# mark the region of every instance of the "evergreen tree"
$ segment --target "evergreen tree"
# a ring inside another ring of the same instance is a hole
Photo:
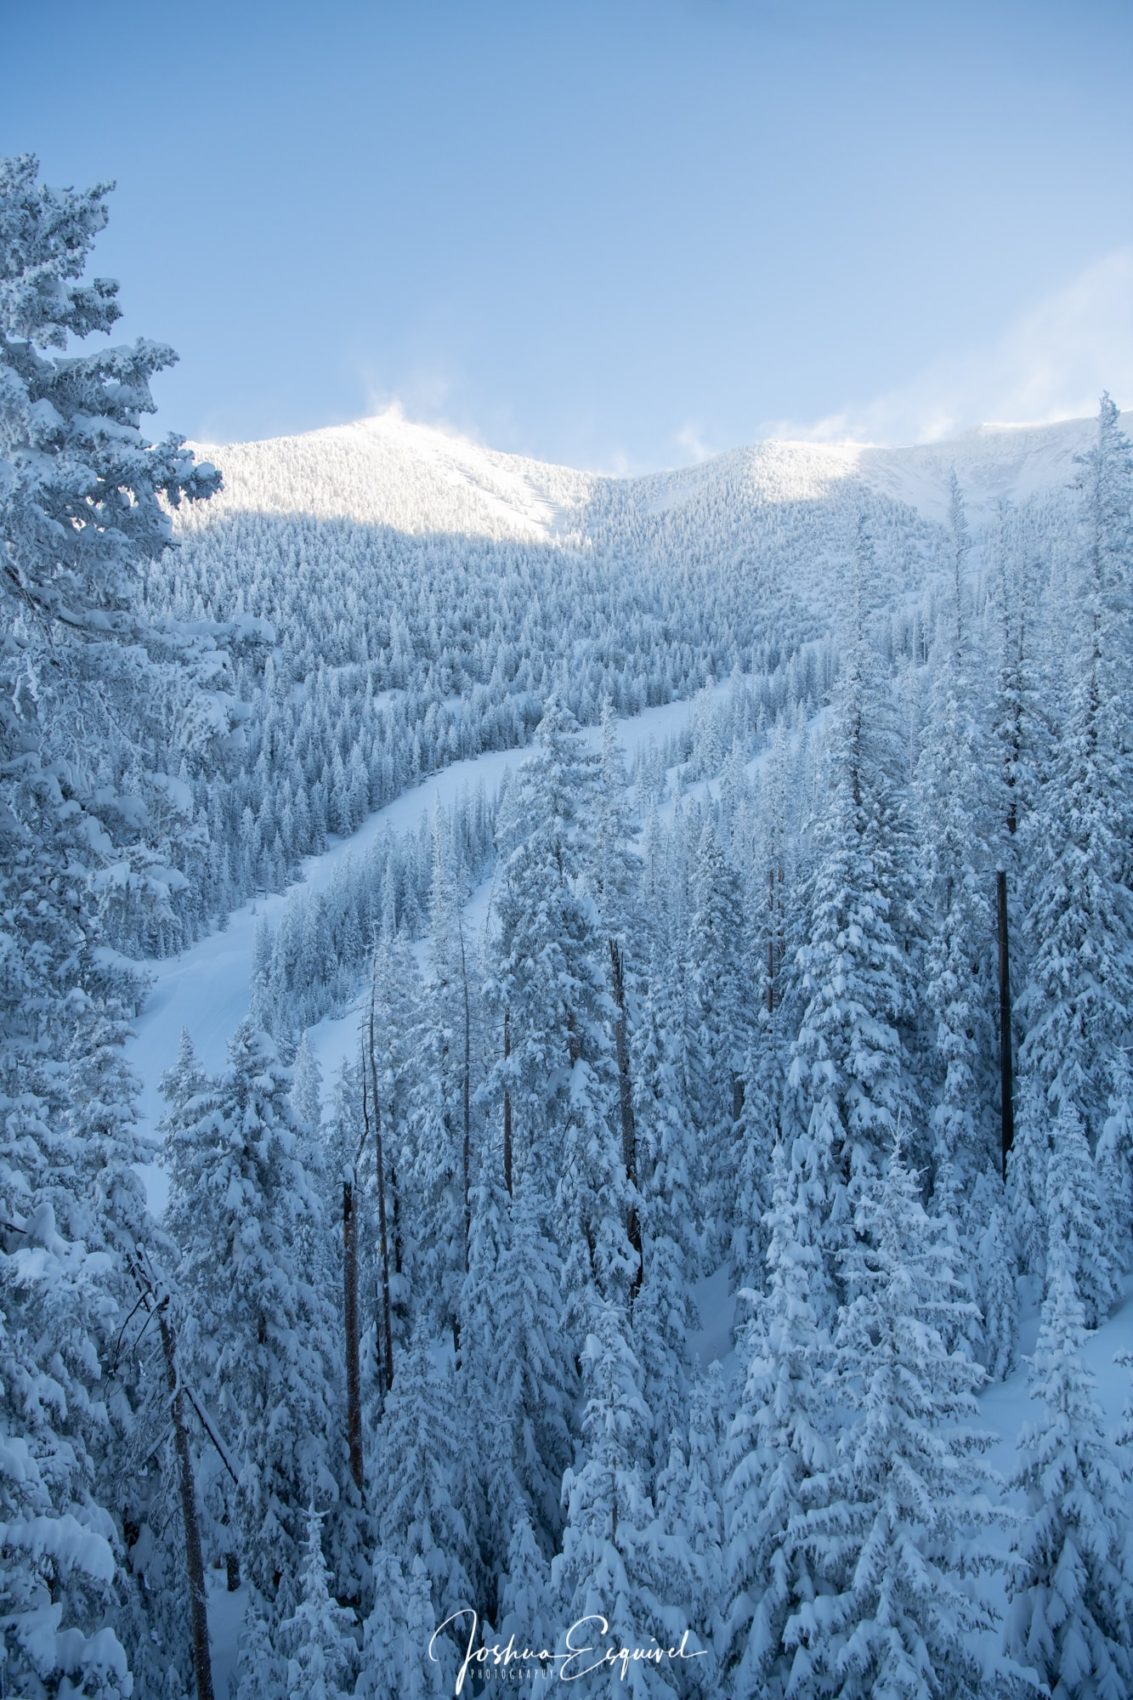
[[[1009,1602],[1004,1637],[1006,1655],[1029,1679],[1060,1700],[1121,1700],[1133,1689],[1133,1578],[1127,1550],[1125,1520],[1119,1510],[1127,1493],[1119,1462],[1105,1436],[1090,1377],[1080,1357],[1086,1328],[1065,1245],[1052,1233],[1049,1282],[1032,1370],[1032,1393],[1045,1407],[1044,1422],[1027,1427],[1019,1441],[1021,1464],[1013,1485],[1026,1494],[1029,1515],[1016,1540],[1009,1580]]]
[[[1117,426],[1117,412],[1107,396],[1102,401],[1096,445],[1085,458],[1082,483],[1084,537],[1076,581],[1075,627],[1069,657],[1071,691],[1068,718],[1058,743],[1028,846],[1036,871],[1026,918],[1031,968],[1018,1008],[1025,1028],[1019,1067],[1033,1076],[1054,1115],[1067,1102],[1084,1118],[1091,1150],[1099,1134],[1111,1070],[1124,1043],[1133,999],[1133,894],[1129,882],[1128,762],[1133,746],[1129,706],[1133,676],[1133,631],[1127,582],[1133,488],[1133,454]]]
[[[1033,528],[1002,502],[997,514],[994,565],[988,604],[994,672],[990,727],[994,760],[993,787],[997,810],[998,865],[1014,879],[1020,873],[1019,842],[1026,837],[1049,755],[1053,698],[1047,627],[1042,617],[1042,567]]]
[[[1098,1168],[1117,1220],[1117,1258],[1119,1265],[1127,1261],[1133,1228],[1133,1076],[1127,1051],[1122,1051],[1114,1063],[1107,1115],[1098,1143],[1097,1152]]]
[[[1018,1299],[1015,1282],[1015,1260],[1010,1243],[1005,1214],[1002,1208],[997,1206],[992,1211],[979,1242],[976,1293],[982,1319],[979,1359],[991,1381],[1003,1381],[1014,1367],[1017,1359]]]
[[[1045,1217],[1052,1237],[1056,1235],[1063,1249],[1070,1275],[1087,1327],[1095,1327],[1106,1317],[1116,1295],[1117,1285],[1114,1251],[1117,1223],[1115,1219],[1115,1199],[1104,1199],[1097,1167],[1090,1153],[1082,1124],[1072,1105],[1064,1104],[1054,1126],[1047,1170],[1047,1191]]]
[[[618,1089],[612,1040],[614,1009],[607,987],[606,954],[593,895],[594,859],[593,821],[598,765],[584,745],[572,716],[552,697],[536,732],[536,756],[524,764],[510,795],[500,843],[504,861],[498,907],[500,919],[492,992],[497,1008],[508,1013],[512,1049],[507,1064],[494,1070],[498,1090],[508,1084],[515,1122],[516,1175],[531,1175],[546,1197],[556,1196],[570,1326],[581,1331],[592,1294],[627,1297],[637,1264],[627,1238],[631,1201],[623,1152],[612,1128]]]
[[[290,1082],[268,1038],[244,1022],[229,1045],[226,1069],[213,1089],[199,1097],[197,1121],[180,1129],[178,1144],[194,1167],[173,1176],[170,1193],[187,1201],[176,1206],[175,1224],[180,1235],[181,1279],[189,1311],[182,1345],[191,1374],[202,1389],[234,1457],[239,1483],[235,1506],[246,1573],[270,1608],[283,1581],[291,1604],[303,1546],[303,1506],[317,1494],[334,1503],[345,1471],[335,1440],[343,1426],[330,1415],[336,1382],[329,1354],[334,1332],[327,1301],[315,1291],[303,1252],[319,1235],[317,1197],[301,1162],[290,1106]]]
[[[780,1136],[787,1065],[785,1032],[789,1030],[789,1011],[786,1007],[788,970],[799,912],[795,860],[792,762],[785,722],[780,718],[773,729],[760,796],[750,906],[755,922],[755,965],[760,995],[750,1025],[750,1047],[746,1064],[742,1142],[738,1161],[732,1258],[739,1285],[761,1282],[765,1250],[763,1219],[771,1205],[770,1182],[774,1151]]]
[[[907,930],[913,903],[908,891],[907,836],[891,776],[884,703],[866,630],[863,581],[871,570],[868,534],[861,534],[856,558],[854,623],[833,709],[822,810],[815,832],[817,855],[808,890],[809,936],[797,954],[803,1012],[790,1064],[794,1119],[805,1138],[792,1144],[793,1160],[802,1163],[809,1177],[809,1204],[823,1219],[821,1244],[831,1285],[839,1285],[838,1255],[851,1233],[851,1221],[861,1187],[881,1169],[898,1127],[912,1123],[915,1095],[904,1030],[913,1004]]]
[[[670,1435],[686,1418],[690,1376],[690,1336],[700,1323],[690,1289],[701,1258],[693,1227],[696,1150],[684,1101],[676,1039],[661,1000],[665,995],[655,958],[635,1051],[636,1106],[644,1251],[644,1279],[633,1305],[633,1331],[642,1373],[643,1392],[652,1418],[651,1460],[655,1469],[668,1457]]]
[[[864,1189],[855,1215],[856,1243],[844,1253],[849,1301],[840,1317],[835,1345],[835,1396],[855,1417],[840,1436],[833,1467],[809,1485],[800,1541],[813,1562],[832,1566],[836,1585],[827,1597],[797,1606],[783,1634],[787,1645],[798,1645],[816,1693],[836,1693],[844,1700],[905,1696],[958,1700],[983,1693],[983,1673],[969,1641],[973,1631],[990,1627],[990,1615],[973,1590],[967,1573],[981,1561],[963,1556],[977,1528],[991,1516],[981,1492],[986,1477],[977,1455],[988,1441],[969,1427],[982,1374],[969,1358],[945,1345],[957,1331],[956,1311],[969,1308],[960,1298],[952,1242],[919,1202],[916,1180],[895,1143],[887,1168]]]
[[[640,973],[642,934],[639,911],[640,864],[634,850],[624,758],[617,737],[611,705],[607,699],[602,712],[594,881],[595,898],[608,955],[610,993],[613,1001],[613,1033],[617,1075],[617,1094],[623,1164],[627,1184],[626,1227],[631,1255],[638,1265],[632,1281],[635,1289],[641,1282],[642,1235],[639,1202],[635,1195],[640,1186],[639,1161],[631,1054],[631,994]]]
[[[309,1033],[304,1028],[295,1057],[291,1101],[294,1120],[303,1140],[305,1153],[318,1150],[322,1119],[322,1072],[311,1043]]]
[[[271,1611],[254,1592],[250,1592],[241,1635],[239,1640],[236,1693],[239,1700],[277,1700],[286,1679],[286,1668],[283,1659],[276,1653],[271,1625]]]
[[[668,1462],[657,1478],[656,1497],[659,1530],[657,1560],[658,1589],[666,1600],[679,1602],[677,1627],[690,1629],[688,1646],[701,1656],[675,1669],[674,1680],[679,1692],[709,1700],[721,1691],[717,1649],[724,1615],[725,1577],[722,1464],[727,1432],[723,1384],[717,1363],[697,1380],[692,1391],[687,1427],[671,1436]]]
[[[728,1437],[725,1505],[729,1604],[725,1616],[724,1654],[737,1694],[777,1696],[807,1692],[809,1657],[805,1642],[786,1640],[786,1627],[832,1587],[829,1556],[820,1548],[812,1553],[802,1531],[809,1486],[832,1467],[835,1424],[830,1383],[831,1343],[821,1321],[822,1263],[815,1241],[816,1229],[788,1152],[779,1144],[774,1159],[772,1204],[768,1214],[768,1292],[755,1314],[749,1337],[750,1355],[742,1397]]]
[[[700,1137],[699,1179],[716,1257],[729,1242],[742,1145],[741,1121],[744,1105],[744,1075],[750,1044],[747,987],[751,971],[744,950],[746,924],[739,878],[725,857],[711,820],[703,826],[697,847],[690,946],[690,1062],[691,1105]]]
[[[935,660],[932,694],[917,775],[920,857],[928,926],[925,996],[932,1019],[930,1068],[934,1182],[946,1202],[951,1189],[965,1190],[995,1163],[997,1130],[994,1115],[998,1090],[992,1022],[992,876],[983,847],[993,836],[981,781],[988,767],[975,700],[978,674],[958,605],[950,644]]]
[[[570,1461],[572,1418],[578,1380],[564,1330],[561,1276],[553,1241],[533,1179],[519,1184],[510,1214],[486,1185],[474,1213],[474,1270],[484,1278],[468,1281],[466,1307],[470,1337],[469,1361],[476,1384],[486,1383],[497,1433],[483,1437],[490,1459],[488,1485],[499,1521],[495,1532],[497,1564],[510,1532],[522,1523],[547,1561],[557,1548],[561,1522],[559,1499],[563,1474]]]
[[[386,1696],[396,1695],[398,1700],[442,1700],[453,1693],[458,1660],[449,1636],[436,1634],[437,1621],[433,1614],[428,1573],[421,1557],[414,1558],[407,1571],[395,1555],[382,1546],[374,1554],[372,1568],[373,1608],[364,1625],[358,1682],[354,1690],[355,1700],[386,1700]]]
[[[436,1362],[432,1348],[418,1336],[399,1355],[393,1387],[387,1398],[374,1453],[382,1462],[382,1491],[377,1509],[381,1544],[400,1559],[404,1568],[420,1559],[429,1581],[435,1626],[459,1606],[473,1599],[471,1543],[464,1513],[467,1460],[452,1372]]]
[[[110,1436],[98,1362],[133,1300],[118,1256],[125,1235],[146,1236],[148,1227],[130,1168],[131,1087],[115,1055],[127,990],[102,948],[111,916],[136,939],[169,918],[179,877],[169,868],[171,837],[194,838],[194,829],[163,788],[152,753],[163,714],[192,742],[184,706],[193,696],[194,641],[183,626],[151,627],[140,614],[140,574],[172,541],[163,504],[210,495],[219,481],[173,438],[153,446],[140,431],[142,414],[153,410],[149,381],[174,355],[151,341],[83,353],[68,343],[111,328],[119,315],[114,282],[81,280],[94,242],[106,222],[106,185],[84,192],[45,188],[30,155],[0,161],[0,606],[0,928],[4,936],[0,1001],[0,1459],[0,1566],[4,1571],[3,1648],[5,1683],[31,1699],[69,1687],[93,1695],[125,1694],[130,1682],[121,1645],[105,1620],[115,1568],[115,1501],[98,1477]],[[60,1036],[77,1029],[72,1083],[93,1089],[97,1116],[114,1120],[107,1172],[91,1190],[93,1138],[58,1069]],[[215,726],[228,723],[218,664]]]
[[[357,1651],[352,1640],[353,1614],[337,1605],[330,1592],[328,1572],[322,1549],[322,1520],[313,1508],[309,1509],[301,1578],[295,1609],[279,1628],[279,1649],[286,1662],[287,1692],[307,1700],[344,1700]]]
[[[638,1462],[650,1422],[640,1394],[638,1366],[626,1337],[620,1306],[608,1299],[592,1307],[595,1331],[588,1336],[582,1354],[586,1402],[582,1425],[584,1458],[579,1468],[567,1470],[562,1487],[566,1510],[562,1549],[552,1565],[552,1586],[560,1603],[560,1620],[568,1625],[584,1619],[604,1619],[618,1647],[645,1648],[669,1644],[672,1623],[658,1594],[657,1528],[654,1508],[642,1482]],[[618,1665],[605,1666],[592,1677],[595,1693],[610,1696],[674,1693],[670,1673],[663,1662],[654,1667],[631,1663],[624,1678]],[[586,1624],[597,1640],[601,1623]]]

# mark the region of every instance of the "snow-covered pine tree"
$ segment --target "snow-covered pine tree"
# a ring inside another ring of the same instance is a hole
[[[618,1110],[627,1187],[627,1235],[633,1257],[639,1262],[632,1282],[636,1289],[642,1277],[642,1232],[639,1203],[634,1195],[640,1184],[631,1053],[631,989],[640,975],[644,931],[639,910],[640,863],[634,851],[625,765],[611,705],[607,699],[602,712],[594,877],[595,899],[608,953],[610,990],[613,1001],[613,1031],[617,1073]]]
[[[295,1056],[291,1097],[292,1110],[296,1125],[304,1144],[305,1153],[318,1148],[321,1133],[322,1113],[322,1071],[312,1045],[308,1031],[304,1028]]]
[[[794,765],[786,722],[780,717],[772,731],[760,793],[748,904],[754,918],[756,1007],[751,1011],[749,1049],[745,1070],[744,1115],[736,1181],[732,1263],[738,1286],[762,1284],[765,1245],[763,1219],[771,1204],[770,1183],[774,1152],[779,1139],[787,1067],[785,1030],[789,1031],[789,1010],[785,1008],[787,968],[798,941],[793,935],[800,916],[796,885]]]
[[[505,1567],[509,1535],[525,1510],[515,1477],[511,1425],[506,1416],[503,1383],[507,1373],[498,1310],[499,1283],[510,1245],[510,1207],[497,1166],[486,1163],[471,1196],[472,1210],[468,1268],[462,1285],[459,1316],[461,1399],[479,1415],[469,1438],[467,1521],[489,1591],[480,1604],[486,1616],[497,1620],[495,1587]]]
[[[585,1407],[582,1425],[583,1460],[564,1475],[563,1490],[566,1514],[561,1550],[552,1564],[552,1584],[561,1623],[569,1625],[588,1618],[591,1637],[580,1645],[606,1646],[599,1619],[609,1624],[609,1639],[626,1648],[676,1645],[675,1618],[657,1592],[663,1572],[657,1549],[660,1534],[652,1502],[637,1464],[648,1437],[649,1417],[640,1395],[640,1372],[626,1335],[623,1308],[613,1299],[597,1299],[589,1309],[594,1328],[587,1337],[582,1354]],[[617,1664],[600,1667],[590,1679],[594,1693],[610,1700],[616,1695],[651,1696],[675,1693],[671,1672],[663,1661],[660,1665],[630,1664],[624,1677]]]
[[[659,1591],[666,1600],[678,1602],[682,1629],[689,1627],[689,1647],[705,1655],[675,1669],[675,1680],[679,1693],[711,1700],[722,1691],[718,1652],[726,1601],[722,1470],[727,1430],[725,1389],[719,1363],[714,1363],[694,1382],[686,1427],[671,1436],[668,1463],[658,1475],[655,1496],[660,1533],[657,1544]]]
[[[375,1604],[364,1625],[359,1672],[353,1700],[384,1700],[393,1695],[399,1700],[444,1700],[453,1694],[458,1661],[451,1637],[435,1634],[438,1624],[433,1612],[428,1571],[420,1555],[406,1568],[393,1553],[380,1545],[372,1557],[372,1592]]]
[[[743,1391],[728,1437],[724,1501],[726,1525],[727,1600],[722,1641],[725,1663],[736,1695],[777,1697],[807,1691],[808,1637],[786,1641],[786,1626],[832,1587],[834,1578],[824,1549],[809,1550],[800,1522],[808,1507],[808,1484],[831,1468],[835,1428],[831,1384],[831,1341],[820,1318],[826,1299],[821,1256],[814,1241],[819,1224],[812,1218],[798,1169],[781,1143],[774,1152],[772,1203],[766,1219],[769,1236],[766,1297],[758,1304],[748,1336],[750,1354]]]
[[[294,1609],[280,1625],[277,1648],[286,1665],[286,1692],[306,1700],[343,1700],[351,1690],[357,1649],[353,1636],[355,1624],[353,1613],[339,1606],[331,1595],[329,1574],[323,1552],[322,1519],[312,1506],[308,1511],[302,1570]]]
[[[562,1628],[550,1582],[550,1566],[527,1519],[521,1515],[513,1527],[508,1546],[506,1568],[499,1585],[499,1640],[505,1644],[513,1633],[517,1646],[538,1653],[552,1650],[561,1638]],[[552,1667],[540,1660],[538,1667],[541,1673]]]
[[[985,847],[997,837],[988,807],[986,778],[990,765],[980,699],[981,668],[968,617],[963,559],[969,546],[958,484],[952,492],[954,573],[948,617],[931,657],[931,693],[916,776],[917,833],[920,879],[926,909],[925,998],[931,1019],[928,1040],[933,1184],[945,1202],[955,1191],[966,1192],[981,1173],[996,1165],[998,1140],[996,1050],[993,1029],[994,920],[992,914],[994,875]]]
[[[991,1381],[1003,1381],[1014,1367],[1017,1359],[1018,1314],[1019,1308],[1016,1286],[1016,1261],[1010,1241],[1005,1209],[998,1204],[992,1209],[979,1242],[975,1286],[976,1299],[982,1318],[979,1339],[979,1358]]]
[[[273,1623],[271,1611],[254,1592],[250,1591],[238,1644],[237,1678],[235,1692],[237,1700],[277,1700],[286,1681],[286,1665],[276,1650],[277,1632]]]
[[[1021,1072],[1031,1075],[1054,1116],[1067,1101],[1083,1116],[1091,1151],[1100,1132],[1113,1067],[1126,1040],[1133,995],[1133,892],[1130,888],[1128,764],[1133,745],[1133,624],[1128,578],[1133,480],[1133,453],[1117,425],[1117,412],[1107,395],[1101,403],[1096,444],[1085,457],[1081,485],[1083,534],[1075,578],[1075,623],[1067,658],[1070,687],[1069,711],[1027,840],[1030,897],[1025,918],[1030,967],[1017,1010],[1025,1031],[1019,1057]]]
[[[1065,1243],[1052,1231],[1047,1292],[1032,1369],[1031,1393],[1045,1408],[1044,1421],[1026,1427],[1019,1441],[1021,1463],[1013,1485],[1026,1495],[1028,1516],[1016,1536],[1008,1580],[1008,1608],[1004,1631],[1004,1652],[1019,1675],[1018,1693],[1032,1692],[1034,1684],[1062,1700],[1123,1700],[1133,1689],[1133,1578],[1122,1511],[1127,1491],[1120,1462],[1105,1434],[1090,1375],[1080,1356],[1086,1329]]]
[[[511,1055],[493,1071],[499,1095],[507,1086],[514,1123],[514,1174],[532,1177],[546,1198],[555,1198],[571,1329],[580,1334],[591,1294],[627,1296],[638,1266],[627,1236],[631,1201],[620,1137],[614,1133],[618,1088],[614,1044],[614,1004],[608,990],[607,951],[593,894],[597,761],[585,746],[573,717],[552,697],[536,731],[536,749],[508,793],[508,813],[501,830],[502,873],[491,997],[502,1018],[507,1013]]]
[[[974,1588],[971,1572],[987,1561],[973,1555],[975,1532],[993,1516],[984,1494],[988,1477],[979,1455],[988,1440],[971,1427],[981,1369],[945,1343],[964,1331],[955,1313],[970,1310],[957,1279],[953,1241],[920,1203],[918,1184],[895,1139],[888,1163],[862,1190],[855,1216],[856,1242],[843,1253],[849,1299],[840,1316],[835,1341],[835,1400],[853,1412],[830,1470],[810,1481],[796,1535],[808,1556],[834,1576],[832,1592],[796,1608],[782,1635],[787,1646],[798,1645],[814,1692],[858,1700],[917,1695],[927,1700],[974,1700],[985,1692],[983,1671],[971,1643],[972,1632],[991,1627],[989,1610]]]
[[[141,619],[139,570],[170,544],[170,527],[161,502],[208,496],[219,481],[173,438],[153,446],[139,427],[153,407],[149,382],[174,356],[152,342],[75,353],[69,342],[109,330],[119,316],[115,283],[81,281],[94,241],[106,222],[106,185],[84,192],[43,187],[33,157],[0,160],[0,672],[0,923],[6,940],[0,1001],[0,1316],[5,1368],[0,1407],[0,1556],[7,1592],[2,1631],[6,1681],[31,1699],[73,1684],[104,1696],[126,1692],[129,1680],[120,1643],[103,1621],[116,1570],[114,1518],[95,1481],[106,1440],[107,1409],[97,1384],[105,1340],[134,1302],[125,1268],[111,1255],[126,1224],[100,1220],[102,1206],[133,1208],[117,1162],[111,1192],[82,1197],[88,1170],[58,1068],[60,1035],[75,1027],[68,1000],[76,987],[86,994],[102,1092],[115,1068],[96,1029],[104,1002],[112,1025],[121,1016],[123,988],[101,952],[107,915],[116,913],[123,935],[136,939],[171,912],[170,838],[194,831],[162,792],[148,736],[166,710],[183,733],[193,689],[187,677],[194,641],[172,623],[161,633]],[[226,720],[219,688],[214,726]]]
[[[997,810],[997,838],[999,863],[1013,880],[1019,871],[1019,835],[1035,807],[1049,752],[1052,704],[1046,689],[1050,673],[1049,628],[1042,618],[1043,571],[1033,530],[1005,501],[999,505],[994,536],[994,557],[987,607],[994,672],[990,710],[990,736],[995,765],[992,777]]]
[[[417,1307],[428,1309],[438,1328],[454,1329],[460,1306],[460,1289],[468,1258],[472,1148],[471,1013],[457,874],[443,816],[437,810],[432,821],[432,871],[427,975],[423,983],[416,981],[414,1064],[407,1086],[405,1132],[409,1163],[405,1173],[412,1189],[411,1211],[416,1211],[414,1285]]]
[[[327,1297],[315,1289],[303,1249],[318,1238],[319,1200],[302,1164],[290,1107],[290,1082],[269,1039],[245,1021],[230,1042],[225,1070],[211,1091],[201,1095],[197,1122],[180,1127],[178,1145],[194,1162],[190,1186],[181,1175],[171,1185],[193,1203],[176,1209],[181,1283],[187,1310],[182,1347],[191,1376],[201,1386],[240,1476],[235,1506],[245,1572],[270,1609],[290,1609],[301,1568],[305,1508],[316,1495],[333,1506],[345,1475],[344,1425],[332,1414],[339,1384],[331,1352],[336,1333]]]
[[[560,1492],[563,1474],[571,1459],[573,1409],[577,1396],[577,1374],[564,1322],[561,1273],[556,1245],[534,1177],[520,1181],[509,1213],[499,1212],[497,1268],[492,1283],[469,1292],[470,1325],[478,1342],[487,1330],[491,1342],[478,1345],[475,1361],[478,1375],[492,1377],[499,1434],[492,1441],[493,1478],[510,1499],[516,1521],[529,1526],[536,1546],[548,1562],[558,1545],[561,1528]],[[476,1256],[489,1255],[485,1234]],[[479,1363],[479,1351],[490,1351],[490,1364]],[[483,1216],[478,1232],[490,1228]]]
[[[1133,1232],[1133,1071],[1128,1050],[1123,1050],[1114,1062],[1107,1114],[1098,1143],[1096,1156],[1100,1175],[1117,1219],[1116,1259],[1120,1267],[1129,1262]]]
[[[1050,1236],[1059,1240],[1087,1327],[1095,1327],[1107,1316],[1116,1295],[1120,1270],[1116,1262],[1118,1200],[1104,1195],[1099,1171],[1089,1149],[1081,1119],[1071,1103],[1064,1103],[1054,1123],[1046,1174],[1045,1218]]]
[[[473,1603],[474,1556],[464,1511],[468,1476],[467,1435],[462,1425],[452,1366],[438,1361],[439,1349],[420,1334],[399,1353],[393,1387],[387,1396],[374,1452],[380,1463],[380,1485],[376,1496],[379,1538],[383,1547],[398,1558],[407,1571],[417,1559],[423,1563],[429,1582],[434,1627],[462,1606]]]
[[[744,1075],[750,1049],[749,984],[753,968],[746,954],[746,925],[740,879],[725,857],[713,822],[704,823],[696,849],[693,908],[689,946],[690,984],[689,1074],[693,1111],[700,1141],[697,1181],[712,1242],[708,1252],[715,1263],[730,1242],[743,1139]]]
[[[891,769],[884,694],[867,629],[864,588],[871,572],[872,546],[863,522],[854,561],[854,607],[829,730],[821,812],[814,829],[816,856],[806,895],[808,915],[807,942],[798,950],[799,995],[804,1005],[790,1064],[789,1128],[803,1134],[788,1146],[808,1175],[809,1206],[822,1220],[820,1243],[832,1292],[840,1290],[839,1254],[852,1233],[851,1222],[859,1190],[883,1165],[899,1125],[913,1125],[916,1096],[904,1030],[913,1006],[909,924],[913,904],[908,836]]]
[[[641,1368],[643,1395],[653,1423],[649,1455],[654,1471],[669,1457],[670,1434],[686,1422],[690,1379],[690,1335],[699,1324],[691,1289],[701,1259],[694,1229],[693,1177],[697,1155],[691,1120],[685,1105],[673,1011],[664,1004],[666,989],[658,958],[651,959],[648,990],[635,1039],[634,1066],[645,1279],[633,1302],[633,1336]]]
[[[189,1032],[182,1029],[176,1061],[162,1078],[161,1087],[167,1108],[158,1130],[163,1139],[163,1162],[169,1190],[162,1224],[177,1255],[177,1287],[181,1290],[180,1249],[191,1247],[200,1228],[201,1201],[208,1196],[211,1173],[224,1136],[219,1083],[204,1071],[197,1058]],[[198,1452],[198,1476],[203,1548],[209,1560],[222,1554],[238,1564],[234,1483],[215,1448],[207,1447]],[[183,1297],[189,1308],[179,1352],[182,1369],[191,1382],[210,1387],[216,1368],[215,1341],[196,1327],[193,1301],[195,1274],[190,1260]]]

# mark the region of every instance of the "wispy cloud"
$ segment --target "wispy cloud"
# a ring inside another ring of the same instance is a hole
[[[1022,314],[993,341],[952,358],[935,360],[906,384],[861,404],[850,404],[814,424],[785,420],[768,423],[764,435],[822,440],[851,439],[895,444],[941,440],[983,423],[1041,423],[1093,413],[1102,389],[1108,389],[1120,406],[1133,403],[1133,247],[1123,246],[1092,264],[1062,288]]]
[[[674,441],[694,464],[699,464],[713,457],[718,451],[709,444],[704,435],[702,425],[688,421],[674,434]]]
[[[437,365],[418,365],[393,389],[376,380],[369,371],[363,371],[362,378],[368,416],[391,414],[440,430],[449,435],[484,446],[485,439],[478,422],[460,402],[460,386],[454,375]]]

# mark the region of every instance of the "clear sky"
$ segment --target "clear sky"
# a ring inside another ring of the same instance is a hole
[[[336,0],[193,0],[190,5],[0,0],[0,152],[38,152],[48,182],[118,181],[95,270],[121,279],[125,332],[172,342],[182,363],[160,381],[161,423],[211,441],[279,434],[357,418],[398,400],[412,418],[446,422],[497,447],[607,469],[677,464],[779,430],[911,440],[994,419],[1040,419],[1091,410],[1102,385],[1133,406],[1133,7],[1128,0]]]

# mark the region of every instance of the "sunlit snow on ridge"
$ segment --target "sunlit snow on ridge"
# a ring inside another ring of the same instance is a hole
[[[999,424],[982,426],[954,439],[903,447],[865,443],[771,439],[682,468],[627,477],[577,470],[493,450],[437,426],[415,423],[394,409],[356,423],[251,443],[193,445],[224,468],[226,491],[207,511],[184,519],[188,526],[217,524],[227,512],[297,513],[389,527],[412,534],[441,533],[554,543],[586,539],[587,511],[596,493],[657,515],[676,510],[720,484],[756,504],[821,500],[842,480],[856,479],[876,493],[908,505],[930,520],[942,520],[947,510],[949,473],[955,467],[974,519],[987,518],[1002,498],[1019,501],[1068,484],[1093,428],[1088,420],[1043,425]]]

